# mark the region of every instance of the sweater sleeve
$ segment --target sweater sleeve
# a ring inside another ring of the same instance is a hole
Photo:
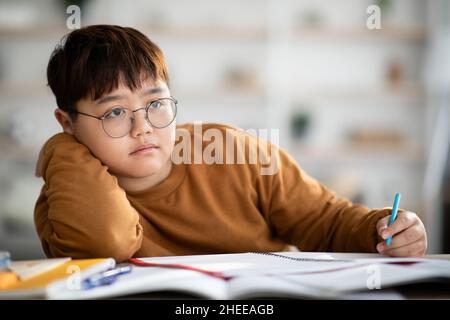
[[[59,133],[48,140],[41,151],[36,169],[36,174],[43,177],[45,182],[35,206],[34,217],[36,226],[44,251],[48,257],[70,257],[77,258],[112,257],[119,261],[123,261],[132,256],[140,248],[143,234],[142,228],[139,222],[139,215],[129,202],[124,191],[117,183],[117,178],[109,173],[106,166],[91,154],[87,147],[78,142],[73,136],[65,133]]]
[[[390,208],[376,209],[372,210],[362,205],[354,204],[345,198],[338,198],[334,192],[310,176],[297,165],[294,159],[283,150],[273,147],[278,152],[278,172],[272,175],[262,176],[261,191],[267,220],[276,233],[285,241],[296,246],[303,251],[354,252],[376,252],[376,244],[382,239],[377,235],[376,224],[380,218],[390,214]]]

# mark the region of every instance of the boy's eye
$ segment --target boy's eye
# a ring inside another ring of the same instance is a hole
[[[125,114],[127,112],[122,108],[114,108],[114,109],[107,113],[105,117],[105,118],[109,119],[113,119],[114,118],[119,117]]]
[[[153,101],[153,102],[149,104],[149,109],[156,110],[162,107],[162,102],[160,101]]]

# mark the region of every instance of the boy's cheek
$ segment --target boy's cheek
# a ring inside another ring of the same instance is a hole
[[[124,147],[125,144],[120,145],[114,141],[109,141],[100,137],[98,139],[84,138],[86,137],[82,138],[80,142],[84,144],[88,148],[95,158],[99,160],[105,165],[112,169],[118,166],[125,161],[128,157],[128,151]]]

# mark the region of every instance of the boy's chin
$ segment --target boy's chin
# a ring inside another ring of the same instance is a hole
[[[123,167],[117,170],[111,170],[112,173],[118,173],[114,175],[117,175],[129,178],[137,178],[135,179],[143,178],[157,174],[159,173],[162,169],[163,171],[165,166],[161,163],[153,163],[149,162],[149,163],[139,165],[139,166],[134,165],[134,166],[127,167]]]
[[[121,176],[138,179],[143,178],[157,174],[157,173],[160,169],[161,168],[156,168],[152,167],[154,168],[144,168],[136,170],[137,169],[129,170],[123,170]]]

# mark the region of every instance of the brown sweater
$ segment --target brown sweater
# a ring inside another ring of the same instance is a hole
[[[92,155],[86,147],[78,142],[69,134],[59,133],[48,140],[41,151],[37,166],[37,175],[42,176],[45,182],[35,207],[35,224],[45,252],[48,257],[69,256],[75,258],[112,257],[119,261],[133,257],[242,252],[255,251],[280,251],[289,250],[289,245],[297,246],[301,251],[376,252],[375,246],[380,239],[376,234],[377,220],[389,214],[389,209],[370,210],[364,206],[353,204],[345,198],[337,198],[336,194],[305,173],[285,151],[279,149],[278,173],[271,175],[262,175],[260,163],[248,164],[174,164],[169,176],[161,183],[145,191],[127,193],[118,185],[117,178],[109,173],[108,168]],[[238,134],[234,127],[216,124],[203,124],[203,129],[216,128],[225,134],[225,130],[233,130],[235,141],[243,141],[247,147],[255,146],[259,142],[254,136]],[[192,123],[177,127],[193,133]],[[203,142],[203,148],[209,143]]]

